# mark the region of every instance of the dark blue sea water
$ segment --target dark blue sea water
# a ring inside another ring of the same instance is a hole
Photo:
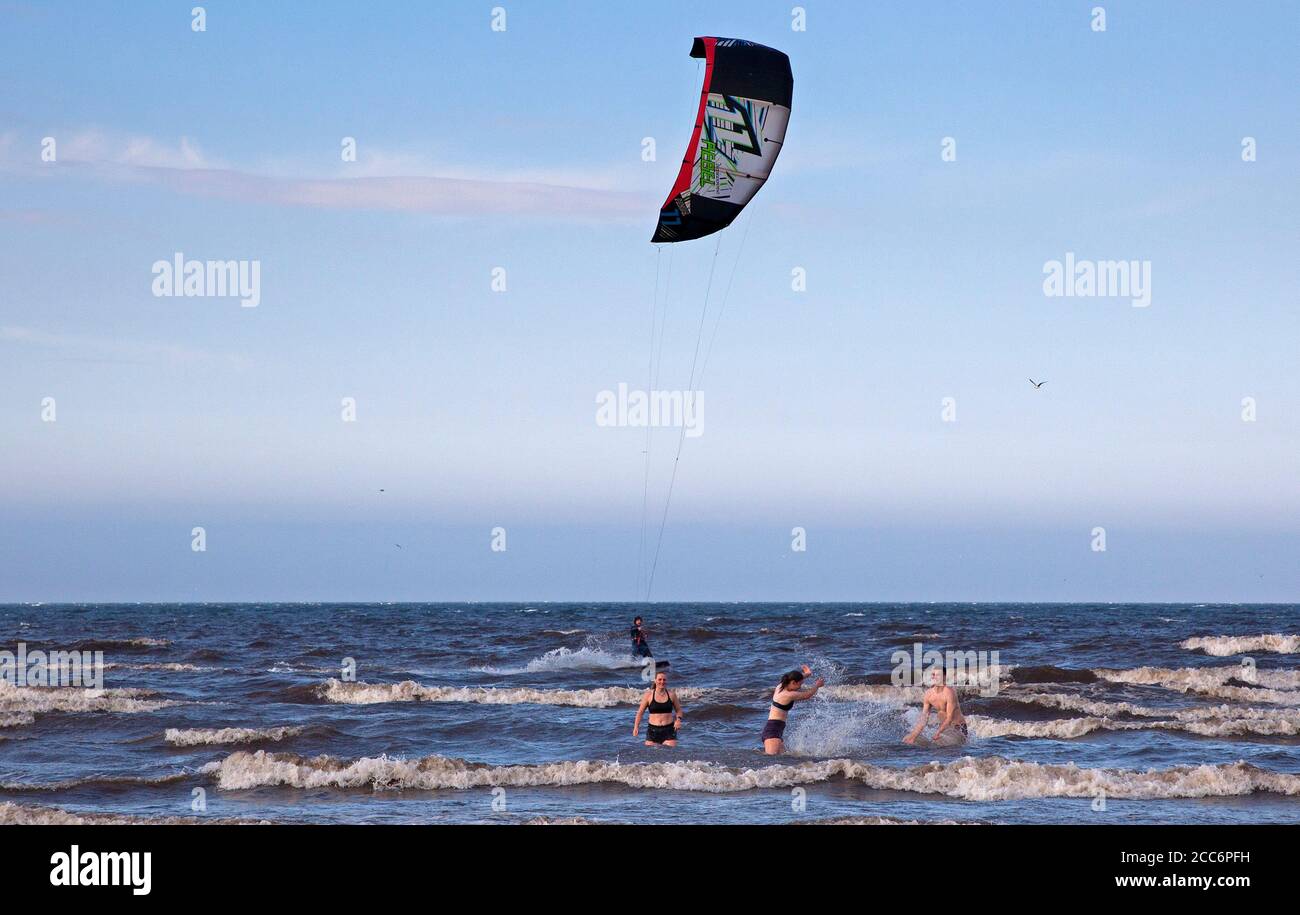
[[[47,821],[63,817],[321,822],[512,823],[555,821],[662,823],[776,823],[842,821],[1156,823],[1300,822],[1300,606],[1187,605],[721,604],[592,605],[550,604],[0,605],[0,650],[101,649],[106,663],[103,692],[0,684],[0,822]],[[996,653],[1001,669],[985,687],[960,690],[972,736],[960,747],[902,745],[920,693],[891,683],[892,654],[931,649]],[[635,707],[644,689],[643,669],[631,653],[627,627],[637,613],[644,616],[655,658],[670,661],[671,681],[688,713],[678,748],[646,747],[630,734]],[[787,755],[766,758],[758,744],[772,689],[782,672],[806,662],[830,685],[790,714]]]

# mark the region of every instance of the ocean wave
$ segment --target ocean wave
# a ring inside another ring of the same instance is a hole
[[[1141,729],[1154,726],[1153,722],[1112,722],[1110,718],[1084,717],[1038,721],[1024,721],[969,715],[965,717],[972,736],[979,739],[989,739],[1005,737],[1041,738],[1054,739],[1074,739],[1105,728],[1108,722],[1113,723],[1113,730]]]
[[[140,663],[136,664],[117,662],[106,662],[103,669],[123,669],[143,671],[197,672],[207,672],[217,670],[219,668],[207,667],[201,667],[189,664],[173,662],[165,663]]]
[[[135,651],[166,647],[171,644],[167,639],[144,637],[121,639],[105,639],[91,638],[78,640],[69,646],[70,650],[85,651]]]
[[[1262,671],[1236,666],[1174,669],[1149,667],[1117,670],[1101,669],[1094,671],[1100,678],[1112,682],[1136,685],[1153,685],[1183,693],[1190,693],[1236,701],[1300,706],[1299,671]]]
[[[1096,681],[1097,677],[1093,671],[1082,669],[1062,668],[1050,665],[1040,665],[1036,666],[1017,666],[1010,674],[1010,680],[1015,683],[1024,684],[1055,683],[1091,683]]]
[[[6,728],[24,726],[34,723],[35,717],[33,714],[24,712],[16,713],[0,713],[0,728]]]
[[[602,648],[588,645],[578,649],[563,647],[554,649],[518,668],[498,668],[488,665],[470,668],[476,672],[503,675],[571,670],[615,670],[644,667],[649,659],[607,651]]]
[[[164,734],[165,742],[175,746],[192,746],[234,744],[280,741],[301,734],[305,728],[290,726],[281,726],[269,728],[243,728],[231,727],[215,729],[167,729]]]
[[[195,771],[179,771],[156,776],[110,775],[99,774],[53,782],[35,782],[13,781],[0,782],[0,791],[12,793],[47,792],[57,792],[83,788],[108,787],[112,788],[129,787],[151,787],[179,782],[194,777]]]
[[[111,689],[82,689],[66,687],[17,687],[7,681],[0,680],[0,714],[37,714],[53,712],[105,712],[128,713],[151,712],[176,704],[174,700],[158,699],[155,691],[133,688]]]
[[[900,705],[921,703],[925,690],[920,687],[903,687],[886,684],[839,684],[823,686],[819,694],[829,698],[847,701],[884,703]]]
[[[885,703],[907,705],[921,705],[926,688],[921,686],[897,686],[885,683],[860,683],[858,684],[829,684],[820,690],[820,695],[835,699],[848,701]],[[983,686],[958,682],[953,686],[961,697],[975,697],[984,696],[989,691]],[[1009,668],[1004,666],[1001,671],[1005,675]]]
[[[1059,739],[1075,739],[1100,730],[1109,731],[1163,730],[1178,731],[1209,737],[1260,736],[1300,736],[1300,716],[1240,716],[1228,714],[1219,716],[1209,715],[1183,719],[1132,721],[1121,721],[1106,717],[1089,716],[1041,721],[1020,721],[971,715],[967,719],[972,735],[980,739],[1008,737]]]
[[[346,704],[374,704],[418,701],[476,703],[494,705],[530,704],[594,708],[605,708],[621,705],[637,705],[648,687],[609,687],[585,689],[542,689],[534,688],[425,686],[410,680],[392,684],[377,684],[330,679],[314,688],[318,696],[330,702]],[[674,689],[682,701],[700,698],[707,690],[690,688]]]
[[[94,813],[75,813],[56,807],[8,802],[0,802],[0,825],[189,825],[252,824],[260,821],[223,818],[193,817],[144,817],[129,815]]]
[[[1261,722],[1258,733],[1286,734],[1291,726],[1300,727],[1300,709],[1265,709],[1224,705],[1183,708],[1161,708],[1144,706],[1129,702],[1106,701],[1070,694],[1046,693],[1021,693],[1009,691],[1001,694],[999,698],[1019,703],[1074,712],[1101,718],[1113,718],[1117,716],[1167,719],[1180,722],[1246,721]]]
[[[604,783],[622,784],[633,788],[727,793],[811,784],[847,778],[874,789],[942,795],[976,801],[994,801],[1044,797],[1094,797],[1100,794],[1119,799],[1239,796],[1261,792],[1300,797],[1300,775],[1271,772],[1242,762],[1214,765],[1192,765],[1145,771],[1094,768],[1018,761],[996,756],[897,768],[839,759],[738,768],[691,760],[656,763],[629,763],[579,760],[533,765],[487,765],[434,755],[411,760],[381,756],[348,760],[326,756],[310,757],[261,751],[238,751],[207,768],[223,791],[275,786],[309,789],[432,790],[507,787],[557,787]]]
[[[1278,690],[1300,690],[1300,670],[1275,670],[1261,669],[1240,665],[1226,665],[1215,667],[1174,668],[1145,667],[1126,669],[1097,669],[1093,671],[1100,679],[1142,685],[1163,685],[1167,682],[1185,683],[1198,688],[1229,684],[1235,681],[1250,688],[1266,688]]]
[[[289,662],[281,660],[274,663],[271,667],[266,669],[266,673],[279,674],[295,674],[316,675],[333,673],[339,670],[337,666],[328,667],[310,666],[295,666]]]
[[[542,816],[532,818],[524,822],[523,825],[559,825],[566,826],[589,825],[597,825],[597,821],[593,821],[579,816],[563,817],[551,817]]]
[[[908,820],[886,816],[847,816],[814,820],[800,820],[792,821],[791,825],[810,826],[854,826],[863,825],[870,826],[893,825],[907,826],[926,825],[982,825],[977,822],[950,820],[928,820],[924,821],[912,819]]]
[[[1220,657],[1255,652],[1265,652],[1289,654],[1300,653],[1300,635],[1263,634],[1254,636],[1210,636],[1190,638],[1180,643],[1179,647],[1188,650],[1201,651],[1209,655]]]

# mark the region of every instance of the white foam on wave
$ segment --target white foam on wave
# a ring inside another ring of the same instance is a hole
[[[524,822],[523,825],[542,826],[567,826],[596,825],[596,822],[579,816],[563,817],[548,817],[543,816],[532,818]]]
[[[791,825],[812,826],[849,826],[866,825],[870,826],[893,825],[905,826],[928,825],[982,825],[977,823],[958,821],[949,819],[941,820],[907,820],[886,816],[848,816],[817,820],[794,821]]]
[[[1179,647],[1188,650],[1201,651],[1209,655],[1220,657],[1255,652],[1265,652],[1289,654],[1300,653],[1300,635],[1267,634],[1252,636],[1207,636],[1190,638],[1180,643]]]
[[[482,666],[470,668],[477,672],[500,675],[515,675],[525,673],[572,670],[616,670],[643,667],[650,660],[627,654],[614,653],[593,645],[589,645],[578,649],[563,647],[551,650],[520,668],[498,668],[490,666]]]
[[[250,824],[258,821],[252,821],[224,818],[194,817],[142,817],[127,815],[96,813],[78,814],[56,807],[8,802],[0,802],[0,825],[145,825],[166,824],[170,825],[227,824]]]
[[[1137,721],[1121,721],[1106,717],[1089,716],[1041,721],[1020,721],[972,715],[966,717],[973,737],[984,739],[1013,736],[1026,738],[1075,739],[1097,731],[1122,731],[1159,730],[1178,731],[1210,737],[1253,736],[1300,736],[1300,717],[1286,714],[1268,715],[1207,714],[1194,717]],[[1229,712],[1228,707],[1220,707],[1220,711]]]
[[[361,682],[344,682],[330,678],[318,688],[319,695],[327,701],[346,704],[374,704],[415,701],[476,703],[494,705],[528,704],[596,708],[638,704],[648,688],[638,687],[609,687],[586,689],[542,689],[534,688],[425,686],[409,680],[393,684],[373,684]],[[683,701],[702,697],[706,690],[689,688],[674,691]]]
[[[1288,734],[1291,727],[1300,727],[1300,708],[1265,709],[1225,705],[1192,707],[1174,709],[1143,706],[1134,703],[1099,700],[1073,694],[1020,692],[1010,691],[1002,694],[1002,698],[1026,704],[1081,713],[1085,715],[1106,718],[1123,715],[1145,718],[1167,719],[1179,722],[1259,722],[1258,731],[1244,725],[1241,733]],[[1224,727],[1223,734],[1233,733],[1230,727]],[[1187,728],[1197,734],[1204,731]]]
[[[280,674],[306,674],[315,675],[333,673],[338,667],[302,666],[295,666],[288,661],[280,660],[266,670],[267,673]]]
[[[1168,668],[1146,667],[1131,669],[1097,669],[1092,672],[1104,681],[1135,685],[1153,685],[1183,693],[1192,693],[1228,700],[1300,706],[1300,671],[1270,671],[1232,665],[1220,667],[1194,668]],[[1249,686],[1229,684],[1232,679],[1253,684]]]
[[[173,700],[157,699],[154,691],[133,688],[113,689],[83,689],[67,687],[19,687],[0,679],[0,714],[39,714],[51,712],[105,712],[128,713],[151,712],[176,704]]]
[[[1146,667],[1127,669],[1098,668],[1092,672],[1100,678],[1125,683],[1164,685],[1167,681],[1182,683],[1195,687],[1216,686],[1233,679],[1249,682],[1253,686],[1284,690],[1300,689],[1300,670],[1272,670],[1260,669],[1245,665],[1224,665],[1226,666],[1174,668]]]
[[[196,672],[204,672],[218,670],[218,668],[196,666],[191,664],[174,662],[166,663],[137,663],[109,662],[104,664],[104,669],[123,669],[145,671]]]
[[[245,728],[231,727],[211,729],[180,729],[170,728],[165,731],[164,738],[167,743],[177,746],[191,746],[237,744],[270,741],[278,741],[301,734],[305,730],[301,727],[289,726],[280,726],[269,728]]]
[[[1093,797],[1102,793],[1114,799],[1173,798],[1238,796],[1261,792],[1300,797],[1300,775],[1266,771],[1241,761],[1227,764],[1184,766],[1144,771],[1093,768],[1019,761],[995,756],[896,768],[838,759],[737,768],[690,760],[655,763],[631,763],[578,760],[535,765],[483,765],[435,755],[411,760],[381,756],[348,760],[324,756],[312,758],[262,751],[237,751],[210,768],[222,790],[244,790],[276,785],[303,789],[340,788],[383,790],[429,790],[501,787],[556,787],[603,783],[622,784],[633,788],[727,793],[819,783],[835,778],[853,779],[873,789],[942,795],[981,802],[1043,797]]]

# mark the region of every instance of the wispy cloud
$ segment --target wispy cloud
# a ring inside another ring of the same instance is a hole
[[[419,153],[371,152],[329,174],[311,174],[281,160],[270,174],[231,166],[205,153],[197,142],[187,137],[169,143],[146,137],[113,136],[100,131],[82,131],[59,143],[57,163],[40,163],[38,143],[32,142],[29,156],[19,155],[19,143],[12,133],[0,137],[0,166],[28,174],[41,169],[70,169],[106,181],[151,183],[182,194],[215,197],[255,204],[329,209],[403,211],[462,217],[493,215],[525,215],[565,221],[645,219],[650,196],[619,189],[621,171],[613,169],[550,171],[543,169],[490,169],[438,165]]]
[[[420,212],[451,216],[515,215],[540,215],[563,220],[605,217],[626,218],[644,217],[644,201],[636,195],[519,181],[496,181],[435,177],[396,177],[305,179],[270,177],[232,170],[190,169],[148,169],[151,181],[181,193],[220,197],[254,203],[334,209],[363,209]]]
[[[224,354],[167,342],[134,340],[49,332],[26,326],[0,325],[0,345],[21,348],[57,361],[133,364],[162,364],[213,365],[236,369],[246,368],[249,364],[248,358],[238,354]]]

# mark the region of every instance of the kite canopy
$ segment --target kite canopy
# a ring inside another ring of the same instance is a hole
[[[707,236],[728,226],[765,182],[780,151],[790,114],[793,79],[788,57],[780,51],[745,40],[710,37],[696,37],[690,56],[705,59],[704,83],[693,132],[677,178],[661,211],[653,242],[678,242]]]

